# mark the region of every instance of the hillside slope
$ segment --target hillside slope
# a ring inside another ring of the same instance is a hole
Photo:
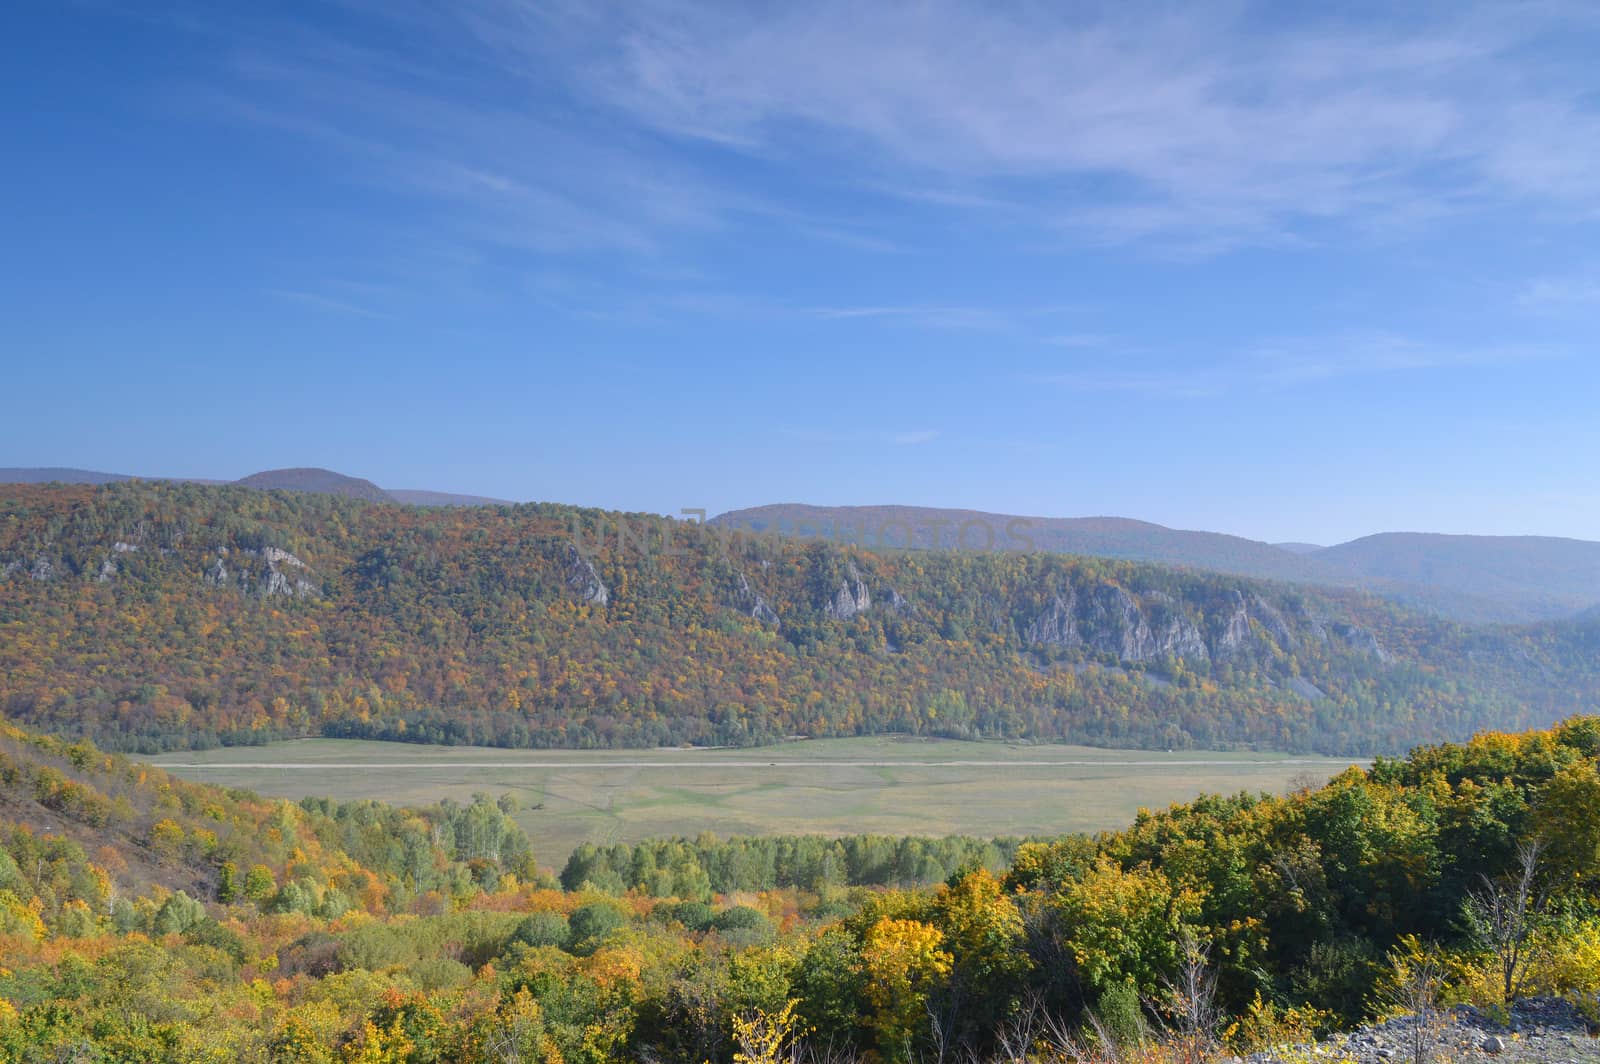
[[[249,870],[259,868],[253,888],[265,902],[269,893],[298,879],[303,897],[321,902],[326,909],[362,908],[375,911],[472,878],[466,863],[484,855],[457,844],[457,826],[470,826],[459,834],[493,841],[492,883],[503,869],[529,874],[533,868],[529,840],[492,803],[405,811],[372,803],[293,803],[171,777],[155,767],[0,721],[0,890],[41,899],[36,911],[46,927],[54,929],[113,910],[113,904],[180,891],[197,900],[243,900]]]
[[[1045,839],[785,836],[720,840],[711,833],[575,851],[556,882],[532,878],[524,840],[489,799],[417,811],[308,799],[296,806],[170,781],[147,767],[0,725],[0,797],[68,805],[74,824],[105,814],[107,843],[96,848],[0,823],[0,1061],[161,1061],[176,1064],[402,1061],[412,1064],[505,1064],[509,1061],[661,1062],[828,1061],[1084,1059],[1083,1036],[1126,990],[1155,1002],[1190,970],[1222,1041],[1151,1024],[1141,1060],[1401,1060],[1420,1043],[1440,1060],[1571,1063],[1593,1059],[1584,1015],[1600,987],[1600,718],[1574,719],[1549,732],[1482,734],[1466,745],[1425,747],[1287,794],[1202,795],[1097,835]],[[1485,1019],[1504,1002],[1502,962],[1464,916],[1506,898],[1526,855],[1548,903],[1529,913],[1515,1032]],[[1437,996],[1456,1005],[1421,1037],[1401,1018],[1311,1046],[1312,1037],[1373,1016],[1420,955],[1437,960]],[[218,872],[214,899],[130,885],[116,870],[130,846]],[[227,854],[266,861],[243,871]],[[149,816],[143,834],[119,826]]]
[[[499,745],[587,747],[681,743],[753,744],[786,736],[904,732],[1154,746],[1253,744],[1345,754],[1400,749],[1417,740],[1463,736],[1480,727],[1544,723],[1596,704],[1598,625],[1564,624],[1529,629],[1463,628],[1354,592],[1326,592],[1173,568],[1045,553],[877,552],[557,506],[421,509],[331,497],[139,482],[101,487],[0,487],[0,704],[13,718],[123,748],[150,750],[315,734]]]

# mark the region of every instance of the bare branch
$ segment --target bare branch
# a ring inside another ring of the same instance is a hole
[[[1529,945],[1548,905],[1548,897],[1541,885],[1541,862],[1544,850],[1543,841],[1535,839],[1518,845],[1516,869],[1500,881],[1484,876],[1482,886],[1468,896],[1466,913],[1475,933],[1494,954],[1498,964],[1504,1005],[1510,1006],[1520,997],[1529,962]]]

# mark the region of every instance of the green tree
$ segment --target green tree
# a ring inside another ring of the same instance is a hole
[[[1055,903],[1083,982],[1098,994],[1115,984],[1131,982],[1141,995],[1155,995],[1163,978],[1178,970],[1180,934],[1198,917],[1201,899],[1194,892],[1175,887],[1160,873],[1144,865],[1125,870],[1108,857],[1101,857],[1081,880],[1070,881],[1056,894]]]
[[[218,874],[217,899],[224,904],[229,904],[238,900],[242,889],[240,884],[237,865],[232,861],[226,861],[219,867]]]
[[[615,903],[605,902],[591,902],[575,909],[569,919],[572,951],[581,955],[593,953],[610,933],[623,926],[628,919]]]
[[[245,897],[259,904],[270,900],[277,891],[276,880],[270,868],[258,863],[252,867],[246,875],[243,889]]]

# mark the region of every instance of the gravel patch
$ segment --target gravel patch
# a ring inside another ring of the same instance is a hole
[[[1572,1002],[1560,999],[1540,998],[1521,1001],[1514,1007],[1509,1024],[1501,1024],[1487,1014],[1468,1005],[1439,1011],[1427,1032],[1430,1064],[1600,1064],[1600,1028],[1585,1018]],[[1416,1019],[1407,1015],[1339,1034],[1321,1043],[1284,1053],[1269,1051],[1234,1059],[1241,1064],[1278,1064],[1287,1057],[1336,1060],[1349,1059],[1362,1064],[1414,1064]]]

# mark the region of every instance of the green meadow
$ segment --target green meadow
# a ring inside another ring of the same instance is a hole
[[[802,741],[756,749],[518,750],[321,739],[170,754],[150,759],[180,777],[295,799],[311,795],[418,805],[449,798],[465,802],[478,792],[515,795],[521,807],[517,817],[534,841],[541,863],[559,867],[577,844],[627,842],[664,835],[822,833],[1023,835],[1091,831],[1125,825],[1141,807],[1158,808],[1208,792],[1262,791],[1280,793],[1303,783],[1320,783],[1352,764],[1349,760],[1246,752],[1158,751],[874,737]]]

